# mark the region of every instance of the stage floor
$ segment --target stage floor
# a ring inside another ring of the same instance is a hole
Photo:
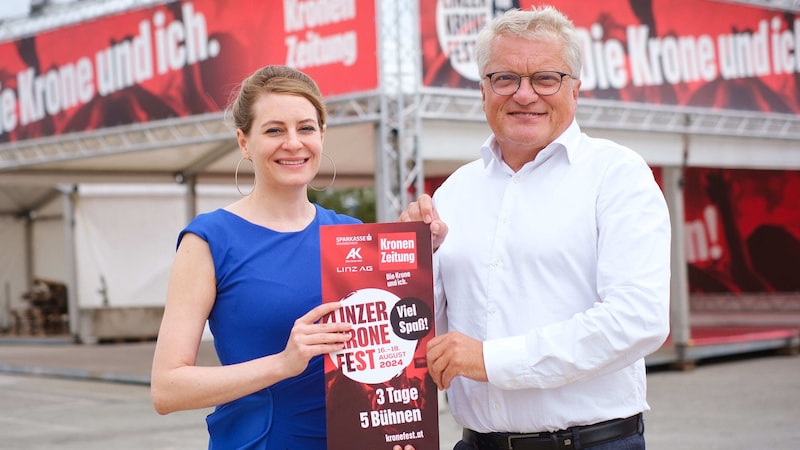
[[[647,366],[670,364],[681,369],[692,369],[698,360],[754,352],[773,350],[790,354],[797,354],[800,349],[800,326],[795,327],[739,326],[693,326],[689,329],[691,337],[686,345],[677,345],[669,338],[659,350],[646,358]]]

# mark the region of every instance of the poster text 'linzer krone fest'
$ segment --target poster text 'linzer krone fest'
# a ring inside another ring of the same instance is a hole
[[[325,358],[328,442],[329,448],[370,449],[391,448],[395,444],[411,444],[418,448],[439,448],[437,389],[427,372],[425,353],[427,341],[435,335],[430,230],[423,223],[383,223],[321,227],[323,302],[342,301],[342,307],[322,320],[352,323],[351,338],[342,350],[330,354]]]

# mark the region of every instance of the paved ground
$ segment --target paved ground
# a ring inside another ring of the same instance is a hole
[[[0,342],[0,448],[12,450],[45,449],[80,450],[174,450],[206,448],[205,410],[181,412],[161,417],[152,410],[147,386],[154,343],[84,345],[12,343]],[[646,415],[648,450],[712,449],[747,449],[796,448],[800,435],[800,357],[769,354],[749,354],[744,356],[702,362],[694,370],[683,372],[652,368],[648,376],[650,402],[653,410]],[[440,410],[441,449],[450,449],[460,433],[443,400]],[[212,365],[215,361],[210,343],[201,350],[200,361]]]

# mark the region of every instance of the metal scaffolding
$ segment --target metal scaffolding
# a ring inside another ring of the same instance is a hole
[[[418,20],[418,2],[398,0],[376,2],[379,8],[378,33],[380,37],[379,49],[380,99],[379,141],[377,150],[376,179],[377,221],[394,221],[410,199],[424,191],[423,165],[418,143],[420,131],[419,98],[420,68]]]
[[[374,181],[378,222],[393,221],[410,201],[424,191],[424,167],[420,146],[423,121],[451,121],[457,123],[486,123],[478,90],[422,87],[419,4],[417,0],[376,0],[379,84],[375,91],[326,98],[330,127],[367,124],[375,127],[374,149],[375,159]],[[212,167],[235,148],[231,131],[225,123],[222,111],[0,144],[0,173],[6,183],[26,184],[35,179],[52,186],[62,183],[70,186],[80,180],[124,182],[158,181],[188,184],[187,207],[190,218],[194,215],[194,184]],[[582,127],[603,130],[672,134],[682,137],[685,155],[691,136],[738,137],[790,142],[800,141],[800,119],[799,115],[647,104],[580,98],[576,115]],[[5,21],[0,29],[0,42],[32,36],[45,31],[135,9],[169,3],[169,0],[78,0],[67,5],[45,4],[34,17]],[[675,164],[664,167],[664,190],[672,212],[672,224],[676,234],[673,243],[673,272],[672,339],[682,360],[690,342],[687,278],[681,231],[683,222],[682,166]],[[159,149],[176,149],[177,170],[154,167],[109,173],[76,164],[82,160],[140,153]],[[784,11],[800,12],[800,0],[717,0],[722,2],[747,4]],[[32,211],[51,200],[59,191],[44,191],[22,211],[0,211],[21,216],[32,216]],[[64,192],[65,203],[75,202],[75,190]],[[796,308],[796,301],[791,298],[780,304]],[[67,253],[74,253],[74,242],[68,242]],[[704,304],[710,310],[715,305],[710,301]],[[66,217],[67,226],[73,223],[72,217]],[[77,314],[77,308],[70,308],[70,314]],[[70,316],[70,323],[77,323],[77,318]],[[68,204],[64,211],[73,211]]]
[[[422,121],[428,119],[470,122],[485,122],[479,92],[472,90],[422,88],[418,1],[387,0],[376,2],[379,43],[379,86],[378,91],[328,98],[331,126],[373,122],[377,128],[375,180],[378,221],[394,220],[410,199],[424,191],[423,164],[418,142]],[[49,137],[0,144],[0,171],[23,169],[46,163],[144,151],[165,147],[186,147],[204,143],[220,143],[175,176],[186,177],[199,173],[229,149],[222,144],[230,140],[231,132],[223,123],[222,113],[210,113]],[[576,118],[588,128],[701,135],[800,140],[800,118],[796,115],[629,103],[581,98]],[[47,5],[37,17],[6,22],[0,30],[0,41],[32,35],[46,30],[132,9],[167,3],[163,0],[82,0],[66,5]],[[800,0],[727,0],[789,11],[800,11]]]

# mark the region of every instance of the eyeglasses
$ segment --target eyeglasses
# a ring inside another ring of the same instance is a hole
[[[489,73],[484,76],[489,79],[492,90],[497,94],[504,96],[509,96],[513,95],[519,90],[522,78],[529,78],[533,90],[540,96],[547,96],[555,94],[559,91],[565,76],[571,76],[570,74],[556,71],[541,71],[528,75],[521,75],[514,72],[506,71]]]

